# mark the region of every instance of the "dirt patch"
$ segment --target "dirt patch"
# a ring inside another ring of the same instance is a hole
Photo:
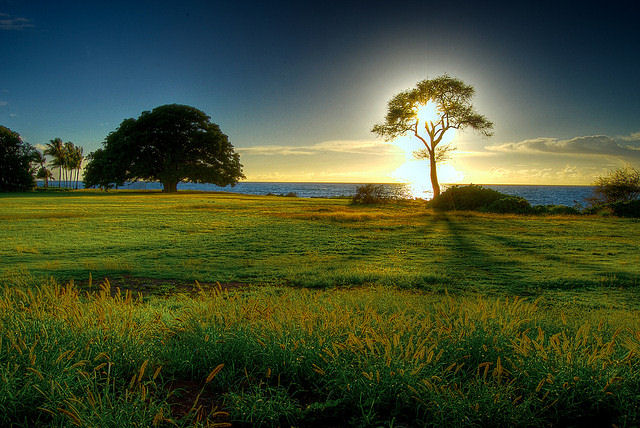
[[[174,380],[169,385],[170,392],[168,401],[171,408],[172,416],[181,419],[191,414],[191,419],[195,422],[200,422],[205,421],[216,426],[228,426],[229,418],[229,414],[221,410],[221,397],[208,390],[204,385],[194,381],[184,380]]]

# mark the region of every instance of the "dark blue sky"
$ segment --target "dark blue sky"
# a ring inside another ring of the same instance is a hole
[[[574,137],[609,137],[613,145],[631,149],[630,163],[636,162],[640,127],[640,33],[637,29],[640,15],[632,2],[606,2],[573,6],[554,2],[507,3],[491,2],[260,2],[48,2],[0,0],[0,123],[20,133],[26,141],[40,145],[57,136],[93,150],[123,119],[165,103],[190,104],[208,113],[240,151],[248,178],[353,181],[386,177],[397,166],[399,155],[383,145],[377,151],[370,126],[383,119],[387,99],[420,81],[446,72],[476,87],[475,107],[496,123],[495,135],[489,140],[470,133],[456,136],[461,154],[455,168],[477,182],[488,180],[480,173],[488,165],[504,174],[504,180],[519,181],[514,175],[528,158],[532,170],[542,166],[587,168]],[[614,166],[624,161],[623,157],[600,153],[600,164]],[[526,143],[544,137],[544,146]]]

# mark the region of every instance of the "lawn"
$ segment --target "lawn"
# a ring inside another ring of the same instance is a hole
[[[354,207],[345,199],[311,199],[194,193],[176,194],[84,191],[0,196],[0,425],[53,426],[409,426],[637,426],[640,422],[640,303],[637,288],[640,278],[640,230],[637,220],[596,217],[543,217],[431,212],[416,202]]]
[[[345,199],[313,199],[194,193],[190,194],[71,192],[0,197],[0,275],[9,277],[19,272],[27,272],[37,277],[53,277],[61,281],[111,278],[113,282],[125,276],[143,284],[166,285],[216,282],[321,287],[369,285],[389,285],[413,289],[511,293],[530,295],[550,290],[593,289],[606,290],[638,286],[640,277],[640,228],[637,220],[593,217],[533,217],[429,212],[419,203],[391,204],[371,207],[353,206]]]

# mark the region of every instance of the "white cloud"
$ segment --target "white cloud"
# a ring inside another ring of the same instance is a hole
[[[310,145],[300,146],[267,145],[263,146],[243,147],[238,147],[237,150],[241,153],[255,155],[277,155],[281,156],[296,155],[315,155],[323,153],[345,153],[358,154],[381,155],[400,151],[391,144],[373,140],[329,140]]]
[[[519,142],[496,145],[486,147],[487,150],[496,152],[509,153],[524,153],[555,154],[579,156],[605,156],[633,160],[640,160],[640,133],[635,133],[628,136],[620,137],[612,137],[604,135],[582,136],[564,140],[555,138],[549,138],[543,137],[525,140]]]
[[[29,28],[34,28],[35,26],[29,19],[20,17],[14,17],[10,15],[6,14],[0,14],[0,30],[10,31],[11,30],[23,30]]]

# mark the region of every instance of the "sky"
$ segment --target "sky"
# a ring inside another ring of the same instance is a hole
[[[519,2],[341,1],[303,2],[127,1],[93,2],[0,0],[0,124],[18,132],[26,142],[39,146],[56,137],[83,146],[85,153],[98,149],[108,133],[115,130],[123,120],[164,104],[187,104],[204,111],[227,134],[239,154],[248,181],[391,182],[428,180],[428,165],[410,154],[421,145],[408,137],[388,144],[371,133],[372,126],[383,121],[388,100],[400,91],[414,87],[418,81],[447,74],[475,87],[474,108],[494,123],[494,136],[486,137],[467,130],[451,135],[456,151],[438,170],[441,182],[503,184],[588,184],[614,168],[640,165],[640,33],[637,29],[640,9],[631,2]]]

